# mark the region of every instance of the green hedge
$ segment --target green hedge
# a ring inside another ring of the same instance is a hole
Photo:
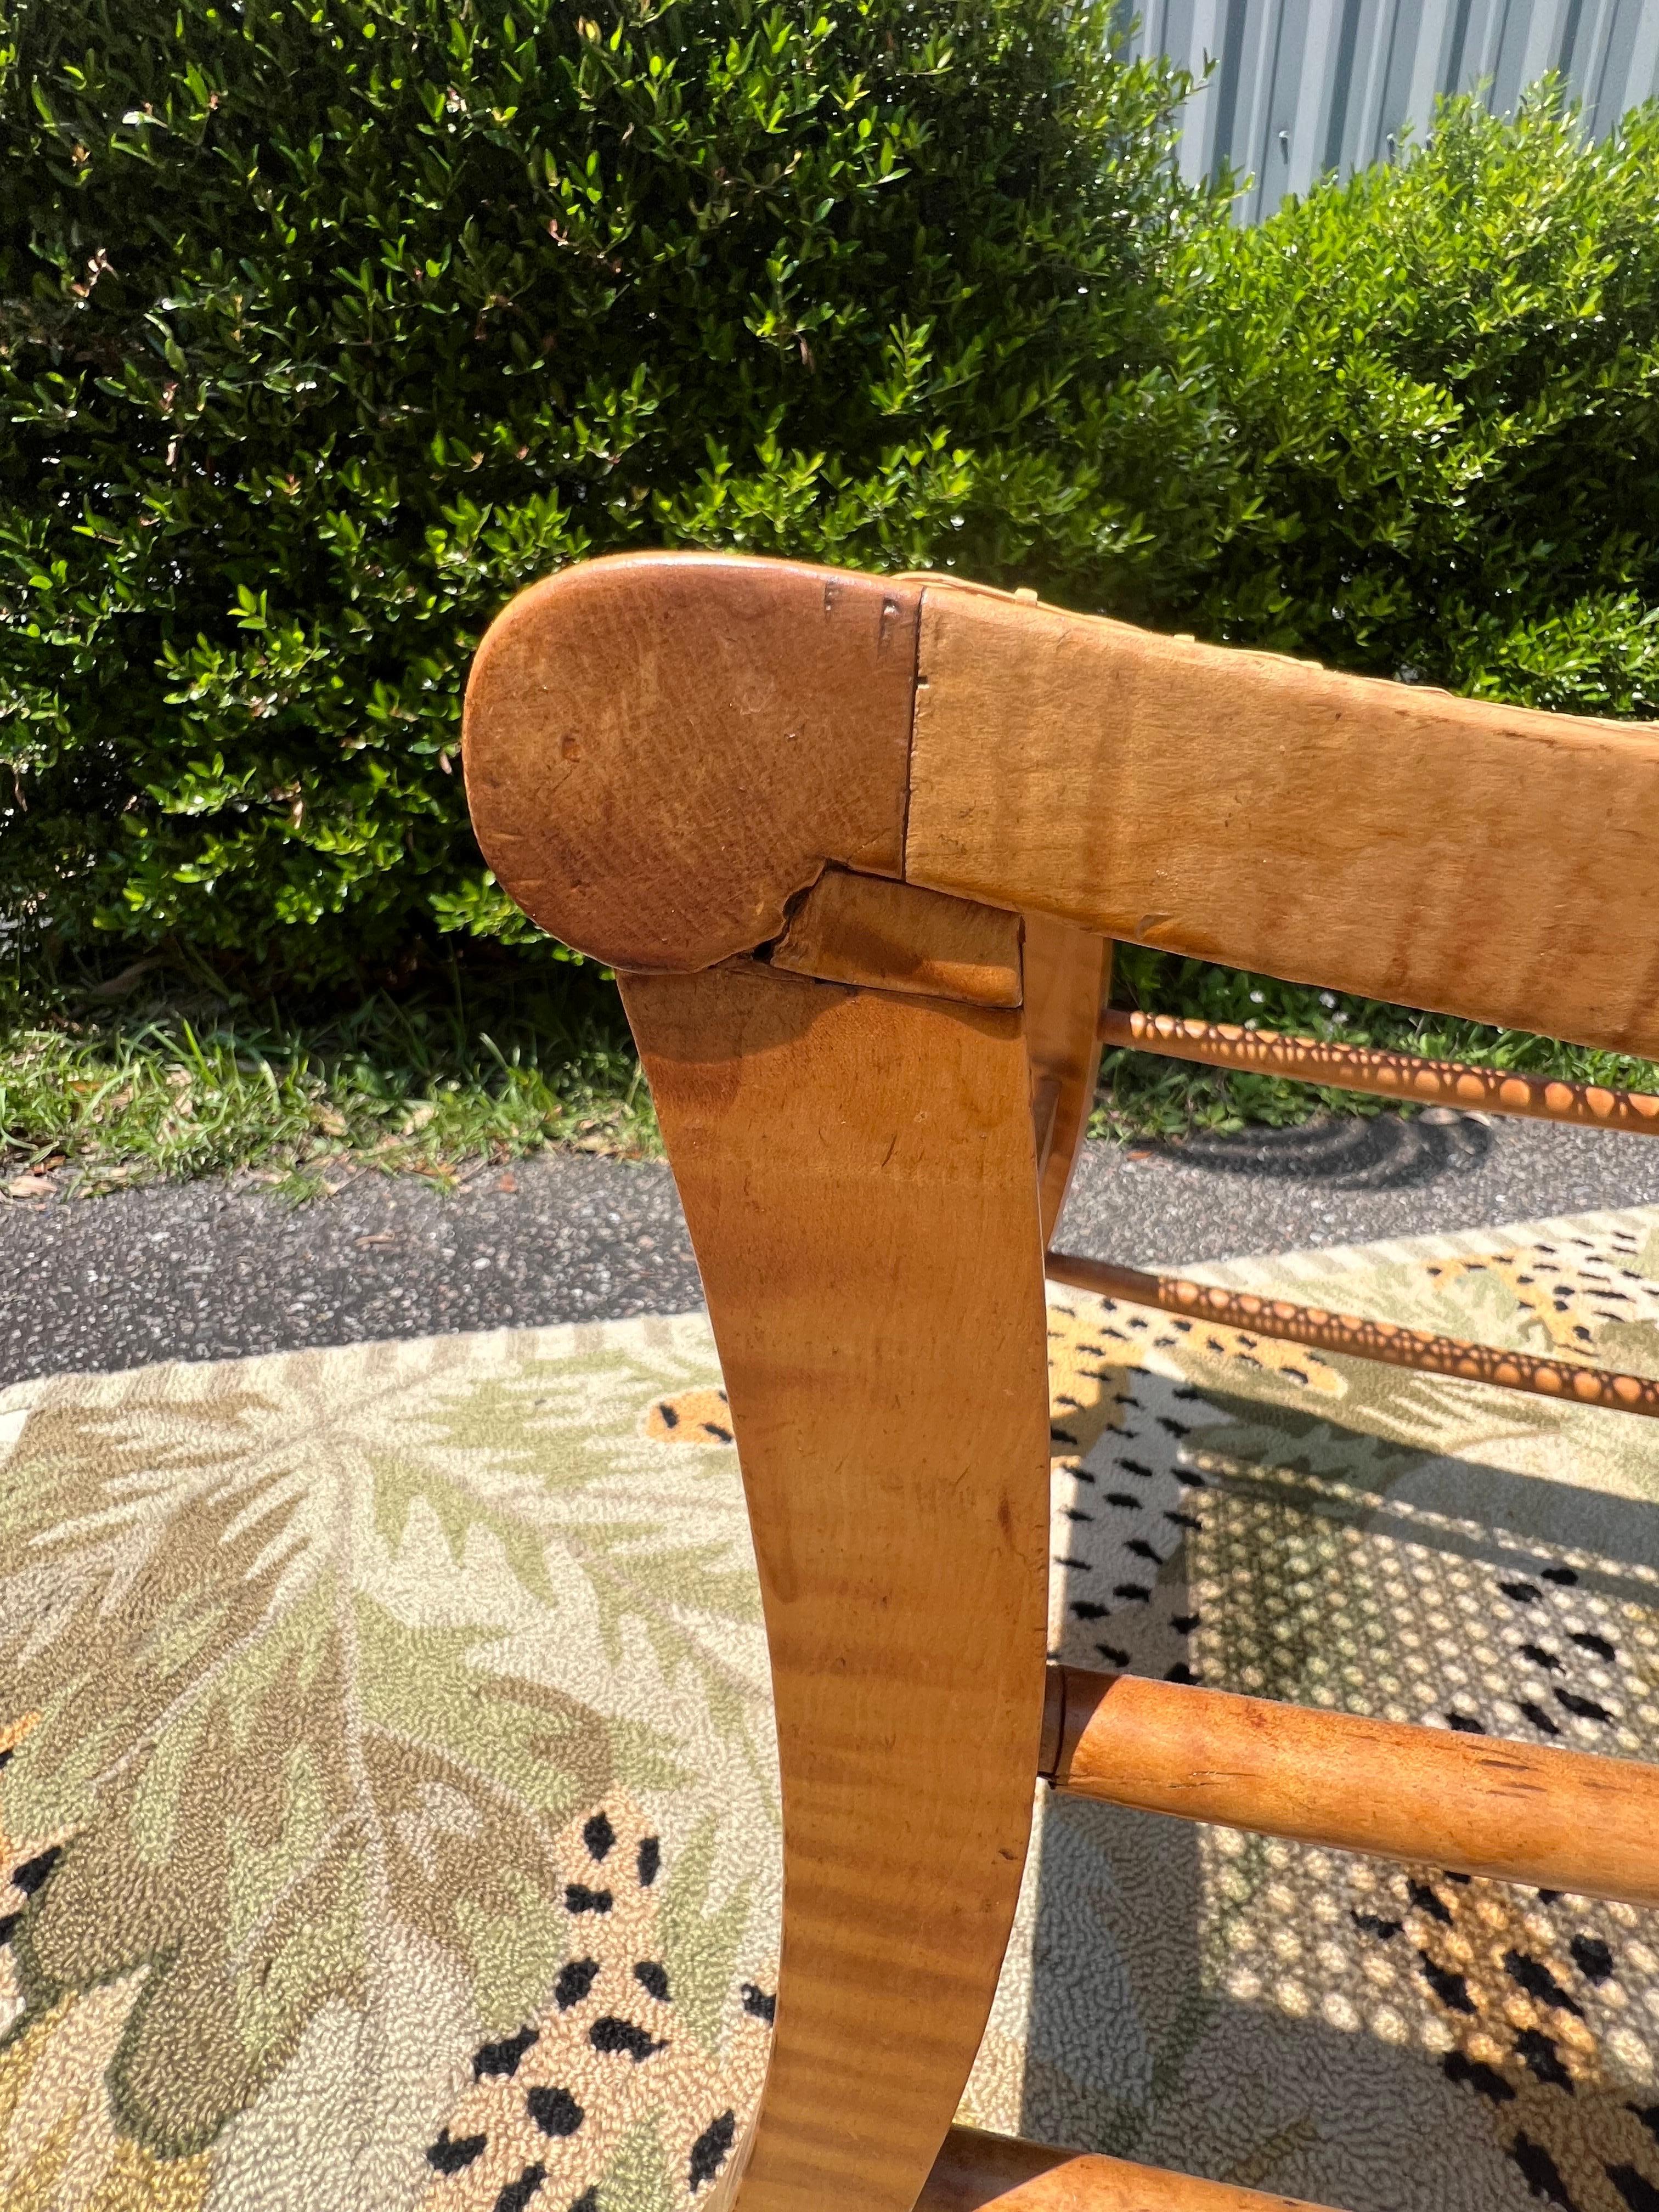
[[[1478,693],[1607,714],[1659,714],[1659,119],[1646,111],[1596,149],[1543,96],[1504,125],[1464,104],[1444,112],[1428,147],[1243,233],[1177,183],[1167,157],[1179,82],[1111,56],[1112,0],[854,0],[834,11],[744,0],[593,0],[591,18],[550,0],[15,0],[0,20],[0,923],[48,926],[64,948],[181,943],[246,982],[356,984],[441,934],[524,935],[471,846],[453,759],[460,683],[482,627],[522,582],[587,552],[661,543],[740,547],[890,568],[946,563],[1074,605]],[[1139,986],[1167,1003],[1199,985],[1150,959]]]
[[[1272,646],[1340,665],[1555,709],[1647,717],[1659,714],[1659,108],[1633,112],[1617,137],[1592,148],[1545,89],[1509,125],[1463,101],[1443,112],[1431,144],[1402,162],[1319,191],[1252,232],[1207,226],[1176,270],[1179,318],[1224,417],[1226,465],[1261,501],[1249,526],[1223,544],[1190,615],[1206,635]]]
[[[592,1],[595,14],[542,0],[13,0],[0,102],[0,738],[9,758],[0,911],[48,918],[64,941],[176,939],[294,984],[362,974],[433,931],[521,932],[471,843],[454,759],[460,685],[481,629],[514,588],[584,554],[662,543],[743,548],[895,568],[951,560],[980,574],[1040,574],[1054,590],[1096,601],[1147,563],[1195,565],[1215,534],[1146,432],[1189,404],[1170,361],[1164,270],[1194,204],[1170,186],[1165,158],[1177,82],[1109,58],[1108,0],[853,0],[832,11],[744,0]]]

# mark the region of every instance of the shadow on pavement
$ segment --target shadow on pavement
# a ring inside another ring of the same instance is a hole
[[[1363,1121],[1349,1118],[1314,1122],[1287,1129],[1193,1133],[1178,1145],[1151,1147],[1160,1159],[1211,1172],[1308,1182],[1343,1189],[1398,1190],[1415,1188],[1480,1168],[1493,1150],[1491,1127],[1464,1115],[1442,1124],[1389,1113]]]

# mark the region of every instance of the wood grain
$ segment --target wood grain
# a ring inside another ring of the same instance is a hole
[[[953,2128],[914,2212],[1317,2212],[1293,2200],[1100,2155],[1070,2152],[963,2128]]]
[[[1472,702],[1431,690],[1343,676],[1289,659],[1189,643],[974,592],[931,586],[924,592],[904,873],[908,880],[985,902],[1049,914],[1097,933],[1297,980],[1612,1048],[1659,1053],[1659,932],[1644,923],[1659,890],[1659,731]]]
[[[1107,940],[1036,912],[1024,917],[1024,994],[1027,1044],[1043,1144],[1040,1163],[1040,1204],[1045,1246],[1059,1218],[1095,1095],[1101,1050],[1098,1019],[1110,981],[1111,946]]]
[[[533,919],[565,942],[615,967],[695,970],[776,936],[788,902],[833,860],[896,877],[900,867],[919,592],[868,576],[770,561],[685,554],[617,557],[574,567],[520,594],[492,624],[474,661],[466,694],[463,742],[468,799],[478,842],[503,888]]]
[[[786,932],[771,951],[774,967],[830,981],[1002,1007],[1021,1004],[1021,932],[1018,917],[1004,911],[874,877],[829,869],[792,910]]]
[[[782,1963],[771,2067],[740,2197],[743,2212],[910,2212],[951,2121],[983,2030],[1017,1899],[1029,1827],[1044,1690],[1048,1441],[1044,1310],[1026,1061],[1018,1013],[811,983],[758,963],[736,962],[696,977],[624,976],[623,996],[650,1079],[708,1298],[745,1486],[763,1596],[776,1708],[783,1799],[785,1896]]]
[[[1297,1342],[1328,1352],[1648,1417],[1659,1417],[1659,1381],[1595,1365],[1510,1351],[1357,1316],[1343,1314],[1051,1250],[1045,1262],[1050,1279],[1096,1293],[1183,1317],[1184,1322],[1209,1322],[1279,1340]]]
[[[1061,1792],[1316,1844],[1637,1905],[1659,1905],[1659,1765],[1297,1706],[1192,1686],[1056,1667],[1061,1709],[1046,1771]]]
[[[1103,1046],[1137,1050],[1212,1066],[1273,1075],[1366,1094],[1636,1133],[1659,1133],[1659,1096],[1520,1074],[1510,1071],[1224,1024],[1109,1010],[1101,1015],[1099,1035]]]

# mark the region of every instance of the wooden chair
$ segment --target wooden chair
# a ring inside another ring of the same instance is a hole
[[[1659,954],[1629,927],[1659,843],[1659,731],[1497,707],[1155,635],[931,575],[891,580],[738,557],[653,554],[578,566],[515,599],[483,641],[466,699],[466,783],[480,844],[502,885],[546,929],[617,971],[692,1233],[730,1399],[762,1583],[776,1705],[784,1824],[785,1917],[774,2052],[759,2115],[720,2191],[744,2212],[1238,2211],[1281,2199],[953,2128],[1015,1913],[1035,1782],[1188,1818],[1632,1902],[1659,1903],[1659,1769],[1048,1665],[1045,1650],[1048,1467],[1044,1275],[1334,1348],[1590,1402],[1659,1413],[1655,1384],[1050,1254],[1048,1249],[1091,1100],[1102,1038],[1377,1091],[1651,1130],[1659,1101],[1235,1030],[1102,1013],[1115,939],[1604,1046],[1659,1053]]]

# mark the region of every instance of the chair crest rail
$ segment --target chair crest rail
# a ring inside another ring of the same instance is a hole
[[[791,901],[833,863],[1110,937],[1590,1044],[1659,1053],[1659,939],[1611,923],[1651,912],[1659,880],[1659,729],[1537,713],[1333,672],[1286,658],[1196,644],[955,584],[714,555],[651,553],[581,564],[520,595],[479,648],[467,691],[463,751],[479,843],[502,886],[554,935],[616,968],[693,972],[778,938]]]

